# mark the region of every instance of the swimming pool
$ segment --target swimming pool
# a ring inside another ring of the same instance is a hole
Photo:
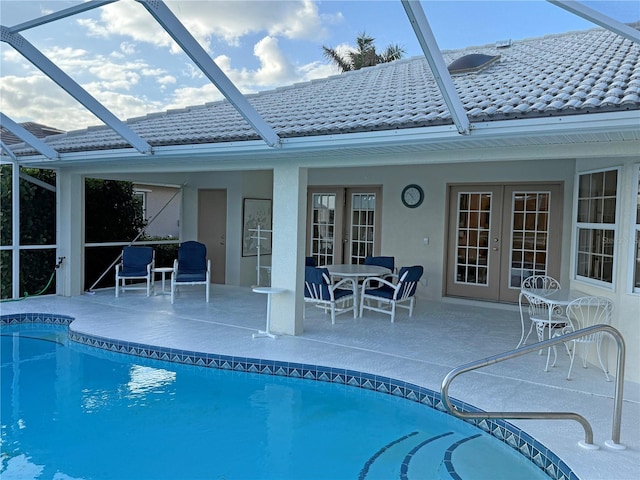
[[[250,478],[291,479],[316,478],[514,478],[514,471],[527,478],[548,478],[542,470],[499,441],[465,423],[415,402],[367,389],[347,387],[344,383],[304,382],[294,378],[203,368],[123,355],[69,342],[65,329],[34,325],[2,328],[2,478]]]

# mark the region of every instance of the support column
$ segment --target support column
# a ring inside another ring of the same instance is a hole
[[[303,314],[304,302],[303,298],[306,215],[307,180],[308,170],[294,165],[283,165],[273,169],[273,217],[271,286],[285,288],[287,292],[273,295],[271,305],[271,330],[275,333],[297,335],[303,332]]]
[[[80,295],[84,290],[84,216],[85,209],[84,178],[78,174],[71,174],[61,169],[57,175],[57,192],[56,196],[57,220],[56,234],[57,238],[57,257],[65,257],[57,273],[56,294],[64,296]]]
[[[20,191],[19,187],[20,183],[19,179],[20,167],[17,161],[12,165],[12,251],[12,270],[11,274],[12,278],[12,298],[16,299],[20,298],[20,290],[19,286],[20,276],[20,215]]]

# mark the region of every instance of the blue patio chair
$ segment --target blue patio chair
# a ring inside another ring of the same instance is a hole
[[[210,284],[211,268],[210,261],[207,257],[207,250],[205,245],[199,242],[193,241],[188,241],[180,244],[178,248],[178,259],[174,260],[173,271],[171,277],[171,303],[174,304],[175,295],[177,288],[181,286],[198,285],[205,285],[206,298],[206,302],[209,302],[210,294]]]
[[[391,256],[366,256],[365,259],[365,265],[375,265],[384,267],[389,269],[393,273],[395,273],[395,257]]]
[[[364,263],[366,265],[373,265],[388,268],[391,273],[390,275],[383,275],[382,277],[388,280],[392,280],[394,277],[392,275],[396,273],[395,266],[395,257],[391,256],[366,256]]]
[[[315,258],[312,256],[307,256],[305,259],[305,266],[315,267],[317,266]]]
[[[304,298],[305,302],[313,303],[326,311],[330,310],[332,323],[335,324],[335,319],[336,315],[353,310],[354,319],[357,317],[357,313],[354,294],[356,287],[355,281],[351,278],[345,278],[333,285],[328,270],[324,268],[305,266],[305,283]],[[350,301],[350,306],[345,305]]]
[[[155,255],[153,247],[131,246],[123,248],[121,261],[115,267],[115,296],[119,297],[120,291],[129,290],[145,290],[149,297],[153,286],[153,278],[152,271],[154,267]],[[140,282],[130,283],[136,280],[145,280],[145,285],[141,286]]]
[[[395,317],[396,307],[405,308],[409,310],[409,316],[412,316],[415,300],[415,295],[418,283],[423,274],[423,266],[416,265],[409,267],[402,267],[396,277],[398,282],[395,284],[387,279],[380,277],[370,277],[364,280],[362,287],[360,306],[360,316],[362,316],[364,309],[375,311],[391,315],[391,323],[394,323]],[[376,284],[381,285],[376,288],[371,288]]]

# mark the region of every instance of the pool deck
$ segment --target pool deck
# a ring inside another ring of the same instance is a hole
[[[77,332],[129,342],[208,353],[294,362],[349,369],[390,377],[439,391],[443,377],[454,367],[513,349],[520,338],[520,319],[517,307],[482,303],[418,301],[414,316],[409,318],[403,309],[397,314],[395,323],[391,325],[388,315],[365,311],[365,317],[355,319],[348,313],[338,316],[334,326],[329,316],[311,306],[307,306],[304,333],[299,336],[280,336],[276,339],[251,337],[253,333],[265,328],[266,296],[252,292],[250,288],[216,285],[212,286],[210,304],[204,302],[204,290],[198,287],[184,288],[172,306],[168,295],[145,296],[142,292],[126,292],[116,299],[112,288],[74,297],[44,296],[0,304],[0,314],[25,313],[51,313],[75,317],[71,328]],[[453,382],[449,392],[451,396],[487,411],[573,411],[581,414],[591,423],[599,450],[587,451],[577,445],[584,437],[582,427],[574,421],[510,420],[543,443],[567,463],[581,480],[623,480],[640,478],[640,384],[625,381],[622,417],[621,443],[628,448],[621,451],[609,449],[603,443],[611,438],[615,382],[606,382],[600,367],[582,368],[581,360],[576,359],[571,380],[566,381],[569,357],[559,348],[557,366],[544,373],[546,357],[533,353],[462,375]],[[640,361],[636,358],[626,358],[627,364]],[[614,364],[609,369],[615,374]]]

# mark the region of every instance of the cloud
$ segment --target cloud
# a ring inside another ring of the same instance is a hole
[[[201,45],[209,52],[211,39],[220,39],[230,45],[238,45],[241,38],[247,35],[266,31],[271,36],[281,36],[292,39],[303,39],[317,41],[326,37],[327,33],[322,23],[326,21],[332,22],[331,16],[320,16],[316,4],[310,0],[295,0],[279,1],[258,0],[248,1],[229,0],[225,1],[168,1],[167,6]],[[77,19],[78,24],[84,27],[91,36],[106,38],[117,36],[129,37],[136,41],[145,42],[160,47],[169,47],[174,54],[180,50],[164,30],[151,16],[143,6],[131,1],[121,1],[101,8],[99,19]]]
[[[130,42],[122,42],[120,45],[120,49],[123,54],[126,55],[130,56],[136,53],[136,45]]]
[[[43,53],[120,119],[142,116],[148,113],[199,105],[225,98],[191,61],[173,56],[156,55],[158,47],[177,52],[177,45],[139,3],[125,0],[95,10],[97,17],[73,20],[82,28],[71,47],[56,46],[56,37],[50,37]],[[207,49],[210,44],[219,47],[219,38],[233,46],[252,38],[254,56],[258,66],[246,67],[238,56],[238,50],[232,47],[228,53],[216,55],[215,61],[241,92],[246,94],[297,82],[325,77],[338,72],[336,68],[324,62],[316,61],[300,65],[292,61],[280,46],[284,39],[311,40],[316,46],[326,33],[322,24],[341,21],[339,16],[320,16],[315,3],[309,0],[265,1],[231,1],[198,1],[168,2],[169,7],[188,29]],[[17,121],[34,121],[63,129],[76,129],[102,123],[12,49],[2,51],[2,62],[10,62],[12,67],[0,80],[0,93],[3,99],[3,112]],[[254,38],[260,33],[264,34],[258,41]]]
[[[146,61],[136,60],[126,60],[100,54],[92,54],[82,49],[78,49],[54,47],[44,52],[57,66],[79,83],[83,81],[87,84],[95,84],[96,91],[101,89],[129,91],[140,82],[141,77],[158,77],[167,73],[166,69],[151,67]]]
[[[296,76],[293,66],[285,57],[278,47],[278,42],[277,38],[269,36],[264,38],[255,45],[254,50],[255,56],[259,58],[261,66],[255,73],[255,80],[258,85],[281,85],[295,80]]]
[[[7,76],[0,77],[0,89],[2,93],[3,112],[18,123],[30,121],[40,123],[64,130],[71,130],[80,128],[85,125],[95,125],[101,123],[98,119],[52,81],[43,75],[38,74],[29,77]]]
[[[163,47],[168,47],[175,51],[180,50],[166,32],[139,3],[131,1],[120,1],[115,3],[107,5],[100,9],[100,18],[76,18],[77,24],[85,28],[89,36],[106,39],[116,36],[125,36],[139,42],[144,42]]]
[[[172,93],[168,103],[163,108],[163,110],[180,109],[191,106],[195,106],[202,105],[206,103],[221,100],[225,97],[221,94],[213,84],[209,83],[199,87],[186,87],[176,88]]]
[[[156,81],[159,84],[164,87],[165,86],[171,84],[175,84],[177,81],[175,77],[171,75],[165,75],[157,78]]]

